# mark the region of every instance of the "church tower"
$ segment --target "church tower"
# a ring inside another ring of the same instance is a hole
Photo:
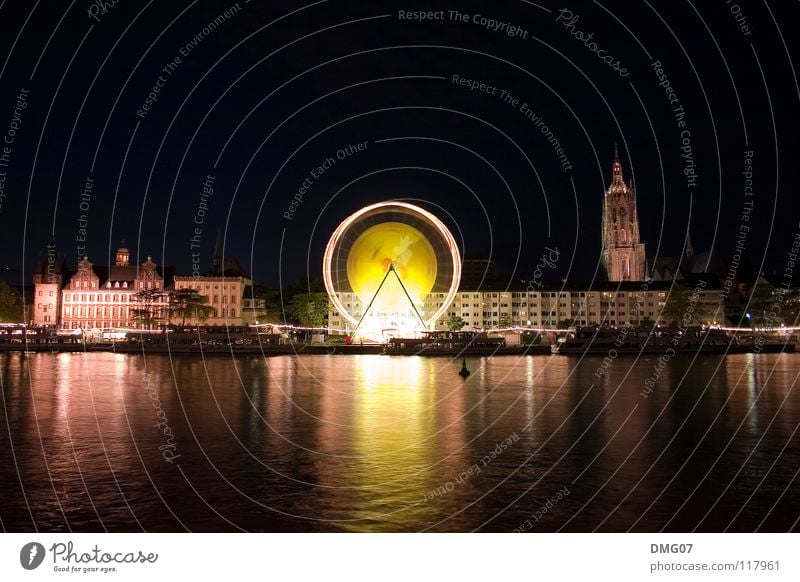
[[[612,181],[605,195],[603,208],[602,241],[602,261],[609,281],[641,281],[645,279],[646,267],[645,245],[641,243],[635,193],[624,181],[621,163],[616,145],[612,170]]]

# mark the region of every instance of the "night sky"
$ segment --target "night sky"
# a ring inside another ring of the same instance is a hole
[[[72,269],[81,251],[97,264],[107,264],[123,237],[138,263],[148,257],[190,275],[193,251],[204,270],[210,267],[218,229],[223,229],[225,254],[237,256],[255,281],[274,287],[304,275],[319,276],[324,246],[337,223],[365,204],[390,199],[413,201],[438,214],[453,231],[466,257],[493,257],[506,277],[527,279],[546,246],[560,248],[559,277],[587,280],[596,275],[600,251],[602,199],[609,182],[615,141],[637,195],[642,237],[649,256],[680,254],[689,227],[695,252],[712,249],[729,256],[745,231],[744,248],[756,270],[781,272],[798,226],[798,84],[795,64],[800,3],[774,0],[543,2],[308,2],[119,0],[115,2],[0,0],[0,263],[9,282],[30,284],[30,269],[52,236]],[[745,152],[752,152],[752,196],[745,195]],[[292,203],[305,181],[302,202]]]

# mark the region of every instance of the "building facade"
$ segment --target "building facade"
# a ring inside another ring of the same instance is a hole
[[[63,264],[59,259],[55,243],[51,242],[47,247],[45,257],[39,260],[34,268],[33,278],[34,290],[31,313],[31,320],[36,325],[43,325],[54,326],[59,324],[61,308],[61,289],[63,284],[64,272]]]
[[[263,296],[263,288],[254,286],[235,257],[221,257],[221,242],[209,271],[200,276],[174,276],[174,268],[159,268],[150,256],[139,266],[130,265],[130,251],[123,245],[114,253],[114,265],[109,267],[95,265],[86,256],[80,260],[74,273],[67,273],[66,266],[60,259],[54,243],[50,243],[34,269],[30,322],[35,325],[57,326],[68,329],[153,328],[176,321],[170,315],[169,300],[172,290],[192,288],[208,298],[207,304],[213,309],[212,316],[202,323],[206,325],[240,326],[258,322],[266,313],[266,302]],[[186,320],[187,325],[198,323]]]
[[[645,245],[641,243],[635,191],[624,182],[621,162],[615,147],[615,157],[612,167],[612,181],[605,194],[603,207],[602,226],[602,252],[601,259],[609,281],[641,281],[645,280],[647,266],[645,250]]]
[[[76,271],[62,291],[60,326],[69,329],[103,329],[119,327],[132,327],[145,322],[149,326],[165,321],[168,305],[168,295],[162,274],[150,257],[138,267],[129,265],[129,251],[123,247],[116,250],[114,267],[95,267],[86,256],[78,263]],[[139,315],[146,311],[150,316]]]
[[[220,234],[217,244],[217,248],[211,269],[200,276],[175,276],[174,281],[174,289],[194,289],[200,294],[208,298],[207,305],[213,309],[212,315],[202,322],[203,325],[214,325],[241,326],[255,323],[266,313],[266,301],[256,293],[259,287],[254,285],[239,262],[235,257],[222,257],[222,243]],[[197,321],[187,319],[187,324],[196,325]]]
[[[512,327],[529,327],[541,329],[554,329],[572,324],[580,326],[603,325],[617,326],[638,325],[648,321],[666,323],[660,316],[672,283],[665,282],[580,285],[570,284],[533,289],[460,290],[443,318],[436,322],[435,330],[445,330],[448,317],[460,317],[466,323],[465,330],[487,330]],[[709,323],[720,323],[724,321],[724,298],[721,288],[697,287],[697,311],[707,314]],[[351,331],[338,313],[331,306],[329,310],[329,328],[332,333],[347,333]],[[363,314],[363,307],[355,294],[342,292],[340,299],[345,307],[351,308],[356,318]],[[422,313],[433,312],[440,306],[445,294],[430,294],[424,304]]]

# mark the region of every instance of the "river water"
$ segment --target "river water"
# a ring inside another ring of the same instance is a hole
[[[0,521],[5,531],[666,531],[783,531],[798,530],[800,482],[800,396],[796,388],[800,365],[800,354],[676,357],[660,369],[656,357],[617,358],[597,377],[603,359],[554,356],[466,358],[472,374],[466,381],[457,374],[462,362],[440,357],[341,356],[212,357],[94,353],[28,354],[0,353],[0,464]],[[657,377],[651,393],[644,384]]]

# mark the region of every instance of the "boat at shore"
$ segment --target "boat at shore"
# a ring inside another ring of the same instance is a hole
[[[505,337],[484,332],[440,331],[424,332],[414,337],[393,337],[382,343],[347,343],[342,336],[333,336],[326,341],[304,341],[302,336],[292,336],[275,328],[266,331],[246,327],[234,328],[212,327],[146,331],[109,332],[94,338],[69,332],[24,327],[0,330],[0,352],[15,351],[52,353],[65,352],[107,352],[132,354],[263,355],[370,355],[478,356],[551,354],[558,355],[610,355],[668,353],[698,353],[721,354],[796,352],[795,338],[784,335],[730,334],[715,328],[679,328],[657,327],[651,330],[597,326],[570,329],[552,344],[508,344]]]
[[[243,327],[207,327],[163,330],[131,330],[107,332],[95,337],[89,337],[85,334],[32,328],[21,328],[8,333],[0,333],[0,351],[16,351],[54,353],[61,352],[107,352],[133,354],[261,355],[367,355],[372,354],[445,356],[550,354],[548,344],[526,345],[507,345],[504,337],[478,332],[426,332],[414,338],[392,338],[385,343],[347,343],[343,336],[334,336],[324,342],[306,341],[301,337],[294,337],[275,328],[266,330]]]
[[[542,354],[550,353],[549,347],[545,345],[508,345],[505,336],[492,336],[484,332],[460,331],[431,331],[422,333],[416,337],[398,337],[390,338],[386,344],[385,353],[391,355],[446,355],[450,356],[473,355],[509,355]]]
[[[795,341],[787,336],[769,336],[730,334],[716,328],[700,327],[679,328],[665,327],[657,327],[653,329],[615,328],[596,326],[570,329],[565,336],[558,338],[557,342],[551,345],[552,354],[569,355],[606,355],[670,353],[705,353],[722,354],[795,352]]]

